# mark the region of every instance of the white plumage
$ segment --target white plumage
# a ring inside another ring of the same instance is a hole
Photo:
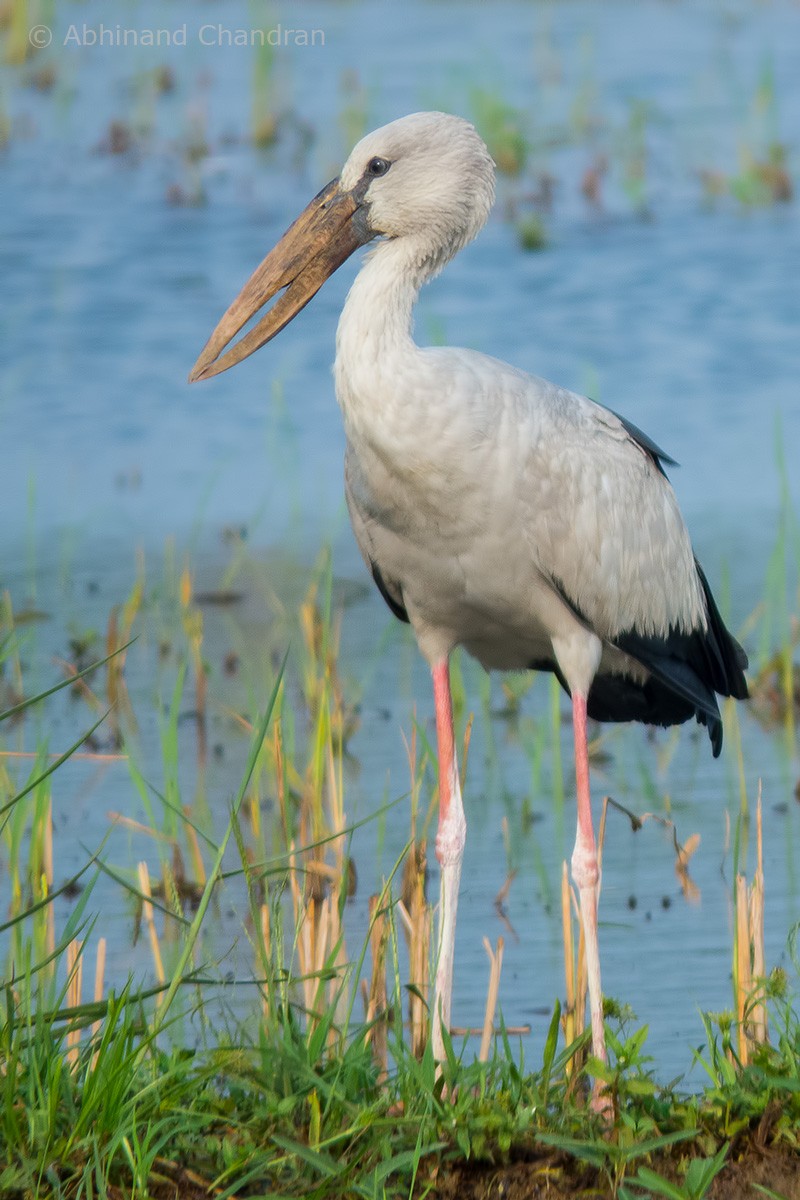
[[[453,735],[447,659],[460,644],[487,668],[554,670],[573,699],[579,827],[572,864],[584,916],[594,1052],[605,1058],[597,933],[598,869],[589,798],[586,717],[672,724],[694,716],[708,727],[715,754],[723,737],[715,693],[745,697],[744,654],[725,629],[703,577],[662,463],[671,462],[646,436],[617,415],[587,399],[473,351],[418,347],[411,337],[412,311],[419,289],[481,230],[494,201],[494,167],[485,145],[469,122],[446,114],[420,112],[369,134],[353,150],[340,175],[317,196],[266,259],[222,318],[191,375],[202,379],[234,364],[279,332],[353,250],[377,238],[349,293],[338,327],[335,378],[347,437],[346,492],[356,538],[376,582],[395,615],[410,622],[433,675],[440,763],[440,820],[436,847],[443,877],[433,1047],[442,1056],[441,1026],[449,1022],[456,905],[465,831]],[[253,331],[224,351],[248,318],[281,291]]]

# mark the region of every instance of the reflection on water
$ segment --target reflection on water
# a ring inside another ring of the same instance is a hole
[[[345,519],[341,482],[343,438],[329,378],[336,318],[356,265],[345,267],[272,347],[213,384],[187,389],[185,375],[222,308],[362,129],[423,106],[480,116],[504,153],[520,155],[521,174],[502,179],[496,215],[483,235],[421,298],[418,337],[470,345],[589,393],[631,418],[684,465],[672,474],[700,556],[736,630],[757,605],[778,526],[777,442],[793,489],[800,448],[798,293],[789,267],[800,249],[796,204],[767,202],[755,170],[799,123],[800,91],[790,55],[800,18],[796,7],[615,6],[433,5],[306,5],[304,21],[327,30],[324,49],[280,48],[269,64],[235,47],[115,48],[106,55],[53,42],[51,91],[27,86],[33,66],[21,66],[7,96],[11,137],[4,154],[0,262],[5,298],[0,424],[4,445],[3,581],[17,611],[31,605],[52,618],[23,628],[28,684],[51,680],[54,655],[73,657],[68,640],[105,630],[110,610],[131,594],[137,545],[147,553],[146,601],[126,668],[136,725],[126,730],[146,777],[220,822],[246,756],[246,739],[228,711],[255,713],[289,639],[318,547],[331,541],[343,612],[341,669],[361,709],[347,764],[347,819],[358,820],[409,789],[406,737],[415,718],[429,728],[430,684],[407,631],[394,625],[367,583]],[[687,1067],[687,1044],[700,1038],[696,1009],[729,1006],[731,864],[726,821],[739,811],[738,743],[729,724],[726,754],[716,763],[696,731],[603,730],[594,785],[633,810],[671,815],[681,838],[702,835],[691,869],[703,900],[691,907],[680,896],[669,835],[651,824],[636,834],[618,813],[608,817],[601,910],[605,987],[647,1020],[662,1076]],[[538,679],[510,717],[501,684],[465,662],[466,710],[476,712],[465,798],[469,823],[456,970],[455,1020],[480,1023],[486,965],[481,936],[504,933],[507,947],[500,1001],[509,1024],[529,1023],[540,1040],[553,997],[563,991],[557,883],[573,834],[570,729],[552,733],[550,680]],[[740,742],[749,797],[764,780],[768,961],[781,961],[788,929],[797,918],[797,752],[742,712]],[[162,780],[164,722],[176,671],[166,632],[184,637],[175,583],[184,555],[164,564],[161,549],[172,537],[190,553],[196,587],[239,589],[236,603],[204,607],[204,645],[212,680],[208,762],[198,770],[196,722],[181,720],[173,779]],[[143,801],[123,763],[70,762],[53,785],[59,874],[68,877],[107,831],[109,810],[143,819]],[[403,850],[410,829],[403,802],[353,836],[360,884],[346,914],[351,953],[367,925],[367,897]],[[15,748],[33,749],[39,735],[59,750],[89,725],[86,708],[63,695],[8,736]],[[146,945],[129,946],[132,913],[122,889],[103,879],[94,897],[117,932],[108,973],[151,970]],[[238,905],[219,909],[215,952],[248,961]],[[155,853],[151,840],[120,828],[107,853],[120,868]],[[256,153],[249,141],[252,104],[277,113],[277,141]],[[517,225],[533,212],[542,218],[547,246],[537,255],[520,251]],[[514,869],[504,924],[493,899]],[[761,650],[762,625],[744,626],[753,661]],[[249,27],[251,9],[227,7],[225,21]],[[125,18],[145,25],[156,9],[142,3]],[[80,21],[101,21],[102,5],[80,5]]]

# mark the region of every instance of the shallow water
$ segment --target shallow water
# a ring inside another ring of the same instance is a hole
[[[28,653],[34,677],[45,681],[71,630],[100,626],[133,585],[135,547],[144,547],[154,582],[167,538],[191,549],[201,577],[215,585],[225,558],[218,531],[246,527],[252,550],[291,609],[320,546],[330,542],[347,601],[343,629],[344,670],[365,687],[348,788],[348,817],[358,819],[409,786],[402,732],[431,714],[430,685],[407,632],[395,627],[367,581],[345,519],[341,482],[343,439],[330,376],[336,318],[357,264],[347,264],[272,347],[213,383],[188,389],[185,376],[224,306],[301,206],[336,170],[347,145],[345,110],[366,128],[424,106],[473,114],[478,87],[525,111],[536,150],[523,180],[501,181],[498,207],[485,233],[423,294],[417,318],[418,338],[473,346],[597,397],[638,424],[683,465],[672,474],[699,556],[738,629],[759,601],[779,515],[778,442],[796,501],[800,446],[800,300],[796,283],[800,238],[797,204],[745,205],[729,195],[705,204],[699,170],[736,174],[748,149],[757,154],[771,137],[786,141],[795,174],[800,91],[794,58],[800,15],[797,6],[437,4],[304,4],[303,25],[325,30],[325,46],[276,49],[272,77],[276,109],[302,119],[314,133],[307,154],[291,119],[272,149],[256,154],[246,142],[254,93],[252,48],[201,45],[199,26],[252,27],[252,10],[243,5],[171,6],[130,5],[124,24],[141,29],[187,22],[187,46],[162,49],[63,45],[71,21],[97,28],[108,12],[91,2],[59,7],[50,54],[59,76],[49,95],[23,87],[25,66],[5,86],[13,135],[0,163],[5,198],[0,217],[0,274],[4,288],[0,425],[3,441],[2,579],[18,609],[32,600],[53,617],[32,630]],[[655,740],[636,729],[608,733],[609,765],[595,772],[595,785],[638,812],[671,806],[681,836],[703,834],[692,867],[703,901],[689,907],[678,894],[668,837],[650,825],[634,836],[620,816],[609,818],[601,915],[605,991],[627,1001],[652,1028],[651,1049],[665,1078],[688,1066],[687,1044],[701,1041],[697,1009],[729,1006],[731,864],[724,856],[725,815],[739,806],[732,740],[719,763],[692,729]],[[466,668],[470,704],[477,712],[466,797],[470,830],[461,901],[454,1019],[460,1024],[480,1023],[486,967],[481,937],[505,932],[507,944],[501,1001],[508,1023],[531,1022],[538,1047],[553,997],[562,990],[557,894],[560,865],[573,839],[568,726],[561,731],[568,800],[553,804],[550,755],[538,780],[523,746],[527,729],[548,718],[549,682],[540,680],[523,705],[523,735],[481,711],[479,671]],[[796,752],[743,714],[744,762],[751,797],[764,779],[768,962],[784,961],[787,931],[798,918]],[[60,875],[70,874],[106,830],[108,808],[142,814],[126,773],[112,764],[96,774],[77,762],[60,773],[56,795]],[[407,808],[399,803],[383,827],[367,825],[354,845],[362,885],[350,907],[351,949],[365,924],[367,898],[409,837]],[[217,666],[232,641],[253,657],[281,640],[282,627],[253,587],[244,610],[207,617],[206,650]],[[543,253],[523,254],[503,209],[523,202],[545,170],[558,180]],[[160,771],[150,644],[130,663],[141,753]],[[130,913],[118,888],[101,886],[104,913],[122,917],[109,969],[149,971],[147,947],[129,948]],[[634,100],[647,104],[645,202],[637,207],[624,188]],[[208,804],[222,815],[246,752],[224,728],[225,754],[206,780]],[[198,206],[168,204],[169,187],[191,191],[195,180],[182,145],[197,124],[212,151],[197,167],[207,202]],[[129,154],[113,157],[98,150],[113,117],[152,129]],[[512,933],[497,918],[492,901],[507,875],[501,818],[507,817],[517,876],[508,899]],[[577,185],[599,152],[611,161],[599,212],[586,204]],[[47,719],[50,744],[59,749],[79,720],[66,700]],[[167,62],[175,72],[175,90],[161,97],[148,92],[144,73]],[[240,913],[220,914],[218,953],[236,940]],[[195,786],[188,731],[183,783],[187,797]],[[132,861],[135,839],[113,843],[117,863]],[[275,5],[275,22],[298,24],[296,10]],[[492,708],[501,706],[500,681],[493,681]],[[524,823],[525,796],[539,819]]]

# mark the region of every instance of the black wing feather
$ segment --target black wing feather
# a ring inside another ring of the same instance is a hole
[[[623,427],[630,437],[646,452],[660,472],[666,477],[663,464],[678,467],[677,461],[667,454],[646,434],[634,424],[614,410],[608,409],[621,423]]]
[[[370,559],[370,568],[375,583],[384,600],[396,618],[405,623],[410,623],[410,619],[403,603],[402,590],[399,585],[395,585],[397,595],[390,589],[377,564],[374,560]]]

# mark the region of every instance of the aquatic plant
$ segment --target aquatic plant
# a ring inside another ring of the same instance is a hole
[[[470,99],[471,113],[476,127],[486,143],[499,171],[510,176],[517,176],[522,173],[526,165],[530,149],[530,139],[526,131],[523,113],[492,92],[477,87],[471,93]]]
[[[339,659],[339,622],[329,558],[323,558],[298,609],[299,651],[290,663],[268,652],[251,680],[231,676],[248,702],[227,715],[250,739],[238,787],[221,819],[206,802],[210,713],[219,707],[206,644],[208,615],[238,604],[237,582],[250,567],[235,542],[236,568],[217,590],[198,591],[190,568],[168,553],[162,581],[149,585],[142,563],[127,599],[109,617],[106,659],[70,668],[51,688],[26,698],[18,627],[7,598],[1,653],[18,696],[2,715],[2,727],[25,733],[31,714],[69,688],[91,715],[79,740],[53,758],[42,745],[17,783],[0,757],[2,850],[12,889],[5,921],[5,1010],[0,1026],[0,1132],[6,1193],[51,1195],[78,1188],[268,1188],[280,1195],[408,1194],[464,1160],[500,1163],[520,1154],[547,1173],[553,1195],[569,1194],[587,1168],[609,1196],[701,1196],[731,1168],[730,1141],[763,1128],[766,1112],[781,1111],[766,1133],[777,1161],[796,1145],[800,1025],[783,972],[763,980],[756,919],[741,917],[735,935],[737,1012],[704,1017],[706,1044],[695,1052],[710,1082],[701,1097],[656,1084],[643,1030],[621,1005],[607,1001],[609,1067],[586,1059],[585,981],[577,907],[564,874],[562,901],[567,1001],[554,1007],[538,1067],[526,1068],[519,1037],[496,1012],[504,945],[489,945],[486,1017],[480,1030],[452,1030],[440,1076],[430,1052],[427,1017],[432,912],[425,895],[427,776],[431,759],[423,729],[413,728],[408,746],[412,821],[407,847],[370,899],[367,935],[348,948],[348,904],[359,873],[350,851],[356,826],[345,817],[347,743],[358,717]],[[111,813],[112,828],[136,838],[135,863],[120,863],[107,834],[66,881],[54,877],[52,787],[77,756],[127,769],[144,818]],[[91,911],[101,885],[126,894],[150,955],[152,982],[106,982],[111,928],[105,913]],[[161,724],[162,779],[146,779],[139,759],[137,724],[127,685],[131,654],[152,654],[165,702]],[[215,910],[235,899],[247,942],[232,979],[205,932]],[[604,1072],[617,1112],[612,1130],[601,1131],[584,1105],[585,1070]],[[469,745],[468,681],[456,674],[460,727]],[[197,788],[188,802],[180,763],[194,744]],[[109,749],[86,749],[102,735],[110,705],[118,709]],[[560,698],[553,688],[549,737],[561,742]],[[541,791],[543,743],[535,739],[530,748]],[[686,871],[690,846],[675,840],[677,871]],[[82,661],[95,638],[75,638],[73,649]],[[738,912],[758,912],[737,884]],[[232,999],[246,989],[255,997],[243,1012]],[[511,717],[520,702],[511,681]],[[256,695],[270,697],[259,714]]]

